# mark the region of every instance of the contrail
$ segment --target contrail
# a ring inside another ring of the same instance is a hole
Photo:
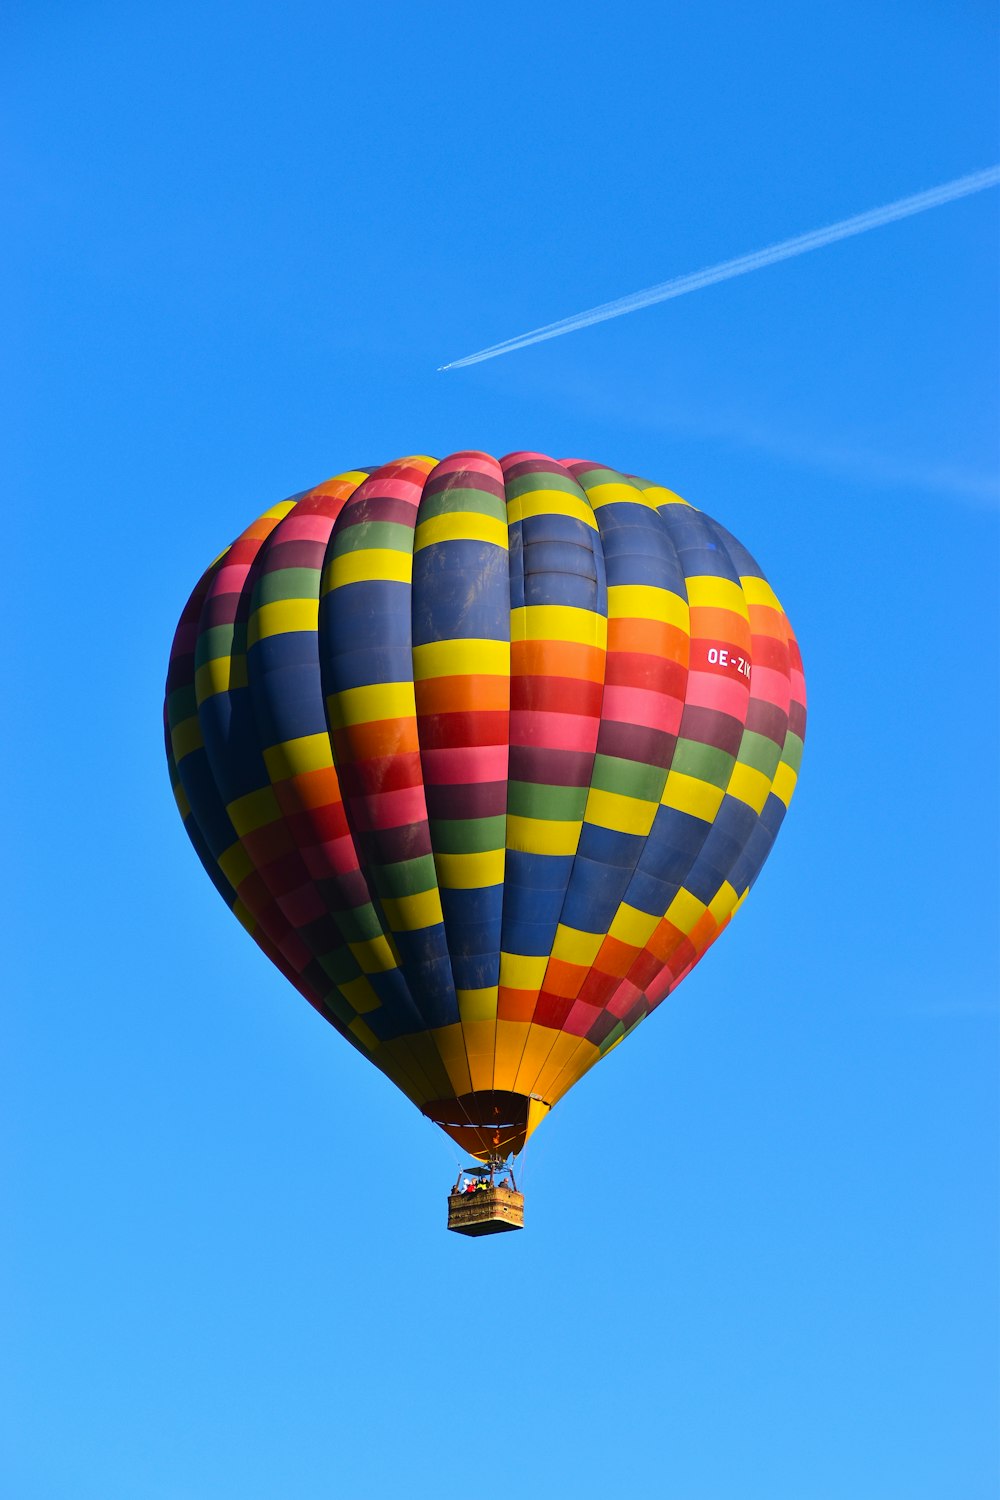
[[[440,371],[466,367],[669,300],[731,278],[737,277],[868,231],[1000,184],[1000,166],[992,166],[924,191],[737,258],[675,278],[513,337],[439,367]]]

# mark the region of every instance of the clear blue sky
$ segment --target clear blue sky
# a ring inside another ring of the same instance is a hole
[[[5,916],[11,1058],[3,1103],[4,1203],[0,1493],[14,1500],[315,1500],[330,1496],[426,1498],[474,1484],[479,1496],[661,1494],[693,1500],[994,1500],[997,1384],[997,233],[1000,193],[986,193],[740,280],[475,368],[438,375],[437,365],[539,324],[947,180],[998,160],[995,7],[983,3],[613,4],[584,19],[580,5],[75,4],[11,1],[3,60],[6,465]],[[677,995],[563,1102],[527,1148],[528,1230],[479,1245],[443,1232],[452,1147],[292,993],[226,913],[189,849],[169,794],[159,730],[162,683],[175,616],[203,566],[264,506],[352,464],[469,447],[586,456],[661,480],[712,513],[757,554],[798,629],[812,704],[802,781],[773,857],[739,918]]]

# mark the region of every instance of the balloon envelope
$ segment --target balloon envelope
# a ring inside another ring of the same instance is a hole
[[[742,904],[772,845],[795,785],[806,721],[801,659],[789,622],[752,556],[718,524],[667,489],[587,461],[463,452],[440,461],[422,455],[343,474],[267,510],[208,568],[183,611],[170,659],[165,714],[168,759],[178,805],[194,847],[223,898],[262,949],[314,1007],[456,1141],[478,1157],[517,1151],[547,1110],[682,981]]]

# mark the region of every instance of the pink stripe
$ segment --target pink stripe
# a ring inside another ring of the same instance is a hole
[[[469,450],[446,457],[441,461],[433,472],[435,475],[455,473],[478,473],[495,481],[502,478],[500,466],[490,455],[478,450]]]
[[[425,782],[433,785],[484,783],[507,780],[510,750],[504,745],[431,749],[420,752]]]
[[[615,991],[605,1008],[610,1013],[622,1019],[644,992],[638,988],[629,979],[624,979]]]
[[[688,676],[686,703],[691,706],[717,710],[731,715],[742,722],[745,718],[750,694],[745,684],[719,674],[692,670]]]
[[[367,498],[393,498],[409,504],[416,510],[423,488],[410,479],[379,475],[368,481],[353,494],[352,499]],[[363,496],[362,491],[368,492]]]
[[[638,725],[674,733],[678,730],[683,710],[683,702],[674,696],[649,689],[607,684],[604,691],[602,718],[630,725]]]
[[[600,724],[600,718],[571,713],[557,713],[534,710],[512,710],[510,717],[510,746],[587,751],[595,750]]]
[[[567,1017],[560,1029],[564,1032],[581,1037],[585,1037],[600,1013],[599,1009],[582,1001],[577,1000],[573,1004]]]
[[[416,823],[424,823],[427,819],[426,801],[422,784],[370,796],[351,799],[350,806],[359,830],[372,831],[392,829]]]
[[[268,551],[277,544],[291,540],[307,540],[325,542],[329,539],[333,524],[333,517],[319,513],[303,512],[296,507],[280,524],[268,540]]]
[[[790,680],[788,675],[774,668],[752,665],[751,694],[753,698],[769,703],[786,712],[790,701]]]

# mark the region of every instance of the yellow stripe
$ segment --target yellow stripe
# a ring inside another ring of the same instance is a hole
[[[508,528],[506,523],[498,517],[466,511],[455,511],[431,517],[418,524],[415,534],[414,552],[438,543],[469,540],[489,543],[508,550]]]
[[[762,811],[771,787],[771,779],[760,771],[743,763],[737,762],[733,769],[727,790],[729,794],[748,805],[758,814]]]
[[[218,693],[228,691],[230,686],[232,657],[228,655],[211,659],[196,670],[195,677],[196,702],[200,705],[208,698]]]
[[[443,921],[439,891],[436,886],[428,890],[395,898],[383,897],[381,901],[382,908],[389,926],[396,930],[411,932],[437,925]]]
[[[194,715],[179,723],[171,732],[171,746],[175,762],[179,764],[184,757],[195,750],[202,748],[203,742],[199,719]]]
[[[605,935],[577,929],[558,923],[551,958],[574,964],[589,967],[597,956]]]
[[[643,493],[650,497],[657,506],[664,504],[675,504],[690,506],[690,502],[688,502],[674,492],[664,487],[656,485],[643,486]]]
[[[590,788],[585,811],[585,822],[615,831],[639,835],[647,835],[652,826],[658,804],[626,795],[595,788]]]
[[[359,582],[375,582],[392,581],[410,583],[412,576],[412,553],[382,547],[345,552],[333,558],[324,569],[321,591],[325,594],[333,589]]]
[[[227,812],[238,837],[242,837],[276,820],[280,815],[280,809],[273,792],[272,787],[268,786],[247,794],[227,805]]]
[[[243,902],[238,899],[234,902],[232,909],[233,913],[244,928],[252,935],[255,931],[257,927],[257,923],[255,919]]]
[[[747,600],[741,587],[730,580],[708,575],[697,575],[688,578],[686,582],[688,601],[691,608],[706,608],[727,609],[749,620]]]
[[[648,498],[645,492],[628,483],[617,481],[610,481],[592,486],[585,486],[588,498],[595,511],[605,505],[619,503],[630,503],[642,505],[651,509],[656,510],[656,502]]]
[[[675,897],[665,915],[667,920],[680,931],[689,934],[704,914],[706,906],[689,892],[682,888]]]
[[[477,889],[503,884],[505,870],[505,850],[501,848],[495,850],[470,853],[436,853],[434,859],[439,885],[451,889]]]
[[[713,820],[722,801],[724,793],[720,788],[671,769],[661,799],[661,804],[689,814],[708,822]]]
[[[253,862],[241,843],[237,841],[231,845],[219,855],[217,862],[220,869],[233,888],[237,889],[246,877],[254,871]]]
[[[609,929],[609,936],[636,948],[642,948],[660,921],[660,916],[654,916],[622,902]]]
[[[527,956],[500,951],[500,985],[507,988],[523,990],[538,990],[543,982],[548,960],[547,956]]]
[[[787,808],[790,803],[797,781],[797,773],[785,761],[778,766],[771,789]]]
[[[350,950],[363,972],[367,974],[386,972],[399,966],[389,944],[385,937],[381,935],[364,941],[348,944]]]
[[[738,903],[737,893],[728,881],[724,881],[716,895],[709,904],[708,909],[716,922],[721,925],[735,910]]]
[[[770,586],[764,579],[751,576],[742,576],[741,581],[742,588],[748,604],[766,606],[781,611],[781,606]]]
[[[316,631],[318,627],[319,600],[295,598],[275,601],[259,606],[250,617],[247,639],[248,648],[261,639],[285,633]]]
[[[507,814],[507,848],[520,852],[554,855],[576,854],[582,824],[579,820],[557,821],[530,818]]]
[[[264,752],[264,759],[270,779],[274,783],[295,775],[299,775],[334,766],[329,736],[325,732],[299,737],[272,747]]]
[[[173,788],[175,803],[182,820],[186,820],[191,811],[190,804],[181,782],[177,781]]]
[[[328,708],[334,726],[338,728],[358,724],[366,724],[390,719],[413,718],[415,714],[415,698],[412,681],[368,685],[345,690],[328,698]]]
[[[281,520],[297,505],[297,500],[286,500],[276,504],[264,512],[257,520],[274,519]]]
[[[338,984],[337,988],[341,995],[348,1001],[358,1014],[366,1014],[380,1008],[379,998],[366,977],[362,975],[350,981]]]
[[[607,641],[607,621],[605,617],[587,609],[558,605],[534,605],[511,610],[511,642],[526,640],[549,640],[588,645],[606,649]]]
[[[646,585],[616,585],[607,589],[609,618],[624,618],[649,619],[675,626],[687,633],[690,627],[689,607],[687,601],[671,591]]]
[[[378,1039],[361,1017],[357,1017],[347,1028],[368,1051],[375,1052],[379,1045]]]
[[[508,676],[510,672],[510,642],[473,638],[463,638],[423,644],[413,648],[414,679],[421,681],[439,677],[496,675]]]
[[[591,506],[583,499],[561,490],[541,490],[532,490],[529,494],[513,498],[507,502],[509,520],[511,524],[536,516],[553,514],[575,518],[594,530],[598,530]]]
[[[457,990],[457,994],[460,1016],[463,1023],[487,1022],[496,1022],[498,1003],[498,986],[477,989]]]

